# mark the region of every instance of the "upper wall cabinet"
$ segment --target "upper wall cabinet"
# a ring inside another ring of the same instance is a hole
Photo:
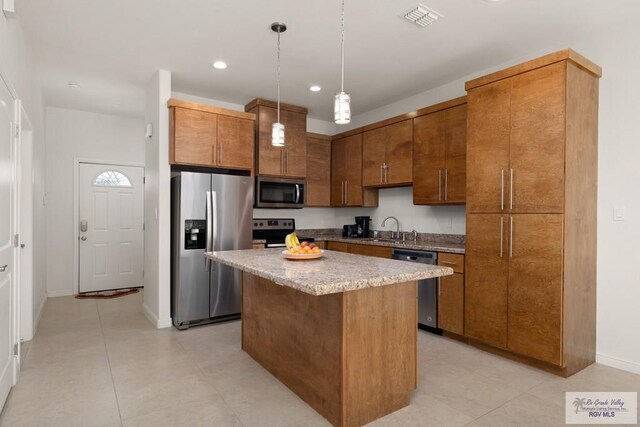
[[[272,147],[272,125],[277,122],[277,106],[275,102],[257,98],[245,106],[245,111],[255,114],[257,118],[256,137],[257,141],[255,154],[257,175],[284,177],[306,178],[307,172],[306,124],[307,114],[306,108],[280,103],[280,122],[285,126],[285,147]]]
[[[254,130],[255,114],[224,109],[206,105],[170,99],[168,103],[170,111],[170,145],[169,160],[171,165],[180,165],[212,167],[253,171]]]
[[[337,207],[344,207],[365,206],[370,207],[377,206],[378,202],[378,195],[376,189],[367,189],[362,187],[362,169],[363,137],[361,132],[355,131],[337,135],[332,138],[331,159],[331,205]]]
[[[327,207],[331,206],[331,136],[312,133],[307,133],[307,172],[306,201],[305,206],[314,207]]]
[[[464,204],[466,199],[466,147],[467,141],[466,128],[467,110],[465,97],[428,107],[428,111],[413,119],[413,200],[415,205]]]
[[[412,181],[412,158],[413,136],[412,122],[410,119],[368,130],[363,132],[363,187],[377,187],[411,185]]]

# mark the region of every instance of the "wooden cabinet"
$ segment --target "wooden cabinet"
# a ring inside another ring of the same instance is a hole
[[[307,163],[306,198],[305,206],[314,207],[327,207],[331,206],[331,136],[309,133],[307,135],[307,155],[306,159]]]
[[[218,115],[217,136],[218,145],[217,162],[219,166],[237,169],[244,169],[253,168],[254,155],[253,154],[254,128],[254,120],[228,116]],[[245,143],[249,141],[252,143]]]
[[[565,99],[566,62],[560,62],[533,70],[471,90],[468,95],[470,108],[468,132],[474,140],[469,142],[468,165],[469,193],[467,208],[469,212],[478,213],[496,212],[531,213],[562,213],[564,197],[564,175]]]
[[[598,80],[601,74],[599,67],[571,50],[563,50],[467,83],[468,97],[468,171],[465,306],[465,334],[473,339],[537,361],[559,374],[569,376],[595,361],[595,320]]]
[[[509,258],[506,238],[508,233],[506,216],[498,214],[469,214],[466,219],[465,270],[465,335],[496,347],[501,348],[507,348],[507,313]]]
[[[363,133],[363,187],[374,187],[408,185],[412,183],[413,132],[411,119],[398,122],[368,130]]]
[[[464,335],[464,255],[447,253],[438,253],[438,265],[453,268],[454,274],[450,276],[443,276],[438,279],[438,306],[437,308],[438,328],[459,335]]]
[[[329,241],[327,244],[327,249],[335,251],[345,252],[360,255],[378,257],[391,259],[392,248],[370,245],[358,244],[342,242]]]
[[[206,105],[170,99],[168,103],[170,110],[170,147],[169,160],[172,165],[184,165],[249,170],[253,170],[254,125],[255,116],[252,114],[223,109]]]
[[[562,281],[563,249],[562,240],[563,214],[515,214],[510,216],[509,271],[508,290],[507,347],[512,351],[557,365],[562,363],[561,351],[562,333]]]
[[[371,245],[349,244],[348,247],[348,252],[354,254],[384,258],[391,259],[392,248],[388,247],[375,246]]]
[[[332,140],[331,149],[331,205],[339,207],[342,206],[377,206],[377,191],[369,189],[363,189],[362,182],[362,132],[337,138]]]
[[[280,122],[285,126],[285,147],[272,147],[272,125],[277,122],[277,106],[275,102],[257,98],[245,106],[245,111],[254,113],[257,118],[256,138],[257,142],[257,150],[255,154],[257,175],[262,175],[280,177],[305,178],[307,173],[307,159],[306,128],[307,108],[280,103]]]
[[[461,204],[466,202],[466,178],[467,110],[465,97],[435,106],[429,107],[434,111],[413,119],[414,146],[413,161],[413,199],[415,205],[434,204]]]
[[[445,276],[438,278],[438,296],[437,319],[438,328],[459,335],[464,335],[464,274],[455,273],[450,276]]]
[[[327,249],[329,250],[343,252],[348,252],[348,243],[331,241],[327,241]]]

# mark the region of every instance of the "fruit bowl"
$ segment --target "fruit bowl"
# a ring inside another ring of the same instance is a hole
[[[320,253],[297,254],[289,253],[287,249],[282,252],[283,257],[290,260],[311,260],[320,258],[325,255],[324,254],[324,250],[320,250]]]

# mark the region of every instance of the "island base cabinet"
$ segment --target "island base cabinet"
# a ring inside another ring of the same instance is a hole
[[[315,296],[286,287],[243,272],[242,349],[335,426],[361,426],[408,405],[411,393],[417,385],[417,282],[409,282],[321,296]]]

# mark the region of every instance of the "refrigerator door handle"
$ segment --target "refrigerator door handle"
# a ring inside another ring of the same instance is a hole
[[[206,194],[206,251],[210,253],[213,249],[212,238],[211,240],[212,232],[212,205],[211,192],[207,191]],[[210,272],[212,263],[211,259],[205,257],[205,264],[207,272]]]
[[[217,205],[217,195],[216,191],[209,192],[211,196],[212,214],[212,238],[211,244],[212,250],[215,250],[216,241],[217,239],[218,225],[217,210],[218,212]],[[212,268],[215,270],[215,267]]]

